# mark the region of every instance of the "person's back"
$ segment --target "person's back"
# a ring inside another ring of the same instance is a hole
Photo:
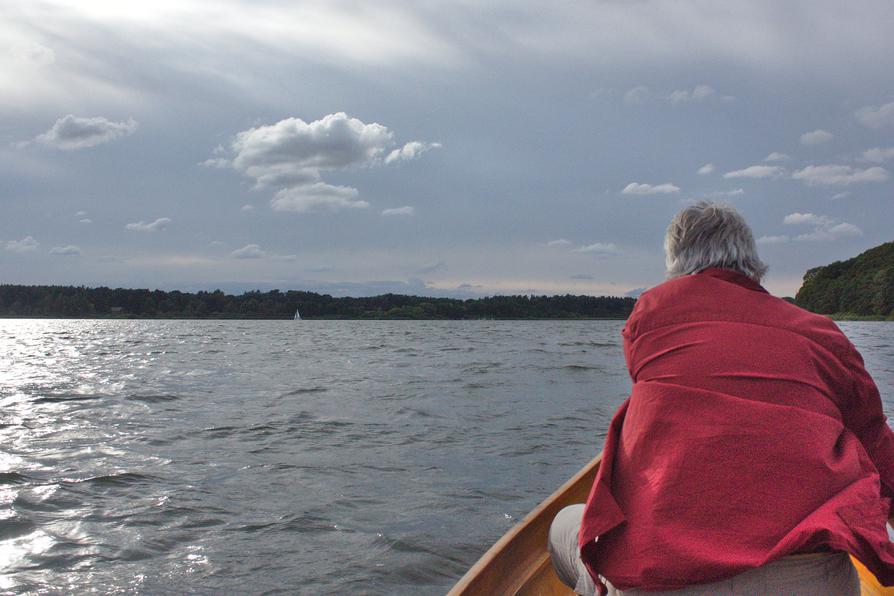
[[[826,551],[861,552],[860,540],[885,535],[879,481],[866,447],[845,423],[857,426],[871,444],[877,438],[868,422],[885,424],[880,412],[863,406],[869,386],[856,393],[851,370],[860,358],[830,320],[805,312],[765,293],[758,285],[729,270],[713,269],[667,282],[642,297],[625,330],[626,352],[634,386],[621,420],[617,446],[607,445],[605,457],[611,460],[610,492],[625,519],[613,532],[605,528],[607,503],[596,503],[584,516],[582,537],[584,560],[598,561],[598,571],[619,588],[673,589],[720,579],[762,566],[785,555]],[[842,516],[850,512],[853,518],[877,519],[875,532],[854,534]],[[845,420],[842,411],[862,419]],[[882,439],[891,437],[885,426]]]
[[[756,257],[748,225],[730,208],[702,203],[681,212],[668,230],[668,268],[673,279],[641,295],[624,329],[625,354],[633,383],[632,394],[615,415],[606,440],[602,464],[580,524],[580,558],[592,577],[604,576],[611,587],[626,590],[669,590],[702,585],[727,593],[742,593],[796,576],[817,562],[790,557],[813,552],[824,567],[813,570],[816,581],[850,585],[857,593],[855,574],[844,553],[853,553],[885,583],[894,580],[894,552],[884,531],[894,479],[894,435],[887,426],[876,389],[855,349],[834,323],[769,295],[758,283],[766,268]],[[711,263],[705,256],[732,254],[738,258]],[[738,581],[740,592],[718,582],[727,578]],[[584,574],[566,574],[572,587]],[[565,514],[581,520],[580,510]]]

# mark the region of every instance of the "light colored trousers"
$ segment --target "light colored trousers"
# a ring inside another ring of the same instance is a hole
[[[817,595],[860,596],[859,576],[846,553],[822,553],[813,555],[797,555],[788,557],[719,582],[697,585],[673,591],[649,592],[638,590],[617,590],[608,582],[608,596],[704,596],[727,595],[733,596],[758,595],[813,596]],[[578,594],[592,596],[596,591],[596,586],[580,559],[578,537],[584,505],[572,505],[561,510],[552,523],[549,534],[549,549],[553,565],[559,577]]]

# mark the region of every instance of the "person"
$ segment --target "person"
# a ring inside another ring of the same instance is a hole
[[[884,585],[894,584],[894,550],[886,529],[894,487],[894,434],[887,425],[878,391],[855,348],[832,321],[770,295],[759,283],[768,268],[758,257],[752,233],[742,216],[729,205],[701,202],[681,210],[669,225],[665,241],[668,280],[640,296],[621,334],[633,390],[611,421],[601,463],[586,505],[569,506],[558,514],[550,527],[549,548],[557,575],[579,594],[761,594],[860,594],[859,578],[847,554],[855,555]]]

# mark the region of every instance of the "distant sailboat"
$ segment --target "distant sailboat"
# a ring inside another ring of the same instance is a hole
[[[294,315],[294,320],[296,321],[301,320],[301,317],[299,312],[297,308],[296,311]]]

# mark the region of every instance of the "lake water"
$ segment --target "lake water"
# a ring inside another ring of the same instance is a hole
[[[445,592],[491,543],[598,452],[613,411],[630,390],[620,344],[621,321],[462,321],[456,322],[380,321],[146,321],[0,320],[0,592],[96,592],[437,594]],[[846,322],[841,326],[861,351],[880,388],[889,417],[894,409],[894,324]]]

